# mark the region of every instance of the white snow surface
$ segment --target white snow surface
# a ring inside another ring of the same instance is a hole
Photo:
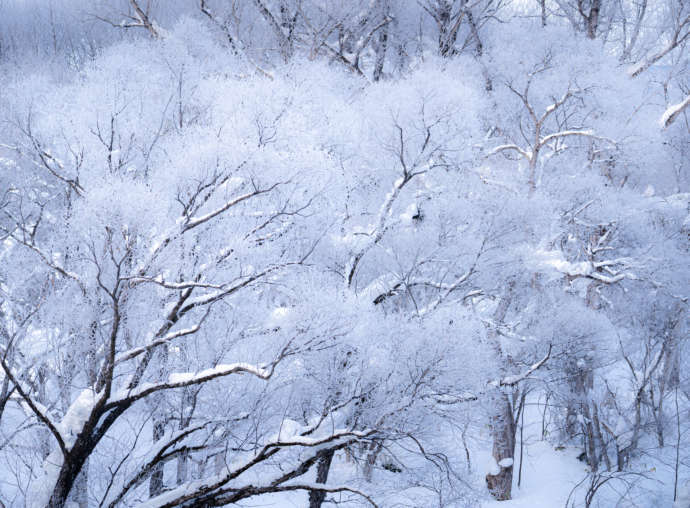
[[[513,499],[509,501],[486,501],[481,508],[537,508],[560,507],[564,506],[570,492],[575,485],[586,475],[586,465],[576,459],[579,449],[569,448],[559,451],[555,450],[553,445],[545,441],[539,441],[525,447],[523,458],[521,487],[517,487],[519,460],[517,456],[514,471]]]

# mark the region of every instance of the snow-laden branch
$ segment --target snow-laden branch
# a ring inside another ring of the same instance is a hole
[[[338,430],[325,437],[319,438],[310,437],[304,434],[290,437],[284,440],[279,439],[265,446],[265,449],[293,447],[295,446],[316,447],[344,438],[353,438],[363,439],[371,436],[376,431],[372,430],[361,431],[347,430]]]
[[[633,273],[627,270],[632,264],[632,260],[626,257],[599,261],[594,261],[590,260],[577,262],[571,262],[564,259],[561,251],[537,251],[537,264],[540,266],[546,266],[554,269],[559,272],[572,278],[587,278],[608,284],[613,284],[625,279],[638,279]],[[600,247],[596,251],[601,251],[606,249]],[[618,266],[618,270],[613,268]]]
[[[530,161],[532,157],[532,151],[527,151],[514,144],[506,144],[504,145],[500,145],[494,148],[489,152],[487,156],[495,155],[501,152],[510,150],[518,152],[522,157],[529,161]]]
[[[393,205],[403,189],[414,177],[425,174],[432,169],[445,165],[445,163],[437,163],[428,155],[437,152],[440,147],[431,148],[430,143],[432,136],[432,128],[437,122],[430,126],[425,126],[425,138],[415,159],[411,162],[406,160],[406,155],[404,131],[402,127],[396,123],[399,136],[399,143],[396,152],[402,171],[401,176],[394,181],[392,188],[387,194],[379,210],[376,221],[368,234],[368,238],[365,244],[351,256],[345,268],[345,288],[351,288],[354,281],[354,277],[358,266],[365,254],[381,241],[388,227],[388,221],[391,215]]]
[[[577,136],[590,138],[598,140],[605,141],[613,145],[617,144],[614,140],[596,135],[592,130],[568,130],[564,131],[561,131],[544,136],[540,140],[540,147],[554,140],[559,138]]]
[[[56,425],[64,439],[65,444],[68,450],[72,448],[87,421],[91,418],[94,408],[104,397],[104,392],[96,392],[90,388],[85,388],[79,395],[70,405],[60,422]]]
[[[183,227],[183,233],[205,223],[240,203],[256,196],[270,192],[284,182],[278,182],[265,189],[257,189],[228,201],[216,209],[208,213],[198,217],[190,217],[185,223]]]
[[[460,286],[470,278],[474,271],[474,267],[473,267],[455,280],[454,282],[445,288],[444,292],[426,306],[418,311],[418,315],[421,316],[428,314],[434,310],[453,292]]]
[[[629,71],[630,76],[634,78],[638,76],[679,46],[687,39],[690,37],[690,14],[686,18],[679,22],[666,46],[656,53],[633,66]]]
[[[238,373],[247,373],[265,380],[269,379],[273,374],[275,363],[268,369],[256,366],[246,363],[236,363],[232,364],[224,364],[196,373],[174,373],[170,374],[167,381],[158,383],[145,383],[140,385],[135,388],[123,390],[113,395],[108,401],[106,407],[112,407],[124,404],[130,404],[155,392],[165,390],[201,384],[217,378],[227,376]]]
[[[509,83],[505,84],[513,93],[519,97],[528,113],[531,123],[532,132],[529,141],[523,131],[523,135],[527,146],[524,148],[514,143],[499,145],[490,150],[485,157],[489,157],[506,151],[515,151],[528,162],[529,168],[528,184],[530,197],[536,191],[537,183],[537,168],[540,162],[544,164],[544,156],[540,161],[539,156],[541,150],[551,142],[570,137],[582,137],[601,140],[616,146],[615,141],[596,135],[590,130],[563,130],[544,135],[542,135],[542,131],[546,130],[547,122],[550,116],[560,109],[565,107],[566,103],[580,91],[571,89],[569,85],[567,90],[562,97],[545,108],[541,116],[537,116],[529,97],[529,89],[534,76],[545,69],[545,66],[530,73],[524,91],[519,91]]]
[[[148,508],[165,508],[177,506],[186,502],[196,502],[200,500],[222,500],[224,505],[257,495],[280,491],[283,486],[290,485],[289,481],[303,474],[316,460],[323,449],[339,449],[355,441],[368,438],[376,433],[373,429],[358,431],[343,429],[334,431],[328,435],[318,438],[312,438],[307,435],[313,430],[309,429],[286,440],[277,439],[265,444],[249,458],[228,465],[225,473],[186,483],[148,501],[140,506]],[[259,464],[271,458],[285,448],[304,447],[314,450],[312,455],[289,470],[278,478],[267,481],[265,487],[252,484],[239,487],[232,487],[227,485]],[[318,483],[319,488],[331,488]]]
[[[566,130],[549,134],[538,139],[537,146],[537,150],[526,150],[514,144],[507,144],[494,147],[486,156],[492,156],[504,151],[514,151],[521,155],[526,160],[530,162],[534,161],[534,154],[545,145],[554,140],[574,136],[585,137],[608,142],[613,145],[617,143],[612,139],[596,135],[592,130]]]
[[[568,99],[572,97],[574,92],[572,90],[568,89],[564,95],[558,100],[552,104],[546,107],[544,112],[541,117],[539,121],[542,125],[546,119],[554,112],[568,101]]]
[[[391,279],[391,274],[386,274],[368,285],[363,294],[370,296],[374,304],[378,305],[388,298],[397,294],[403,290],[403,288],[409,289],[410,288],[421,287],[440,290],[446,293],[445,298],[467,280],[465,274],[453,283],[447,283],[421,278],[413,278],[408,280],[402,279],[404,278],[385,281],[386,278]],[[482,290],[471,290],[463,296],[463,300],[472,297],[480,295]]]
[[[547,354],[539,361],[531,366],[523,373],[515,375],[507,376],[499,380],[493,381],[489,384],[496,386],[513,386],[529,378],[531,374],[532,374],[544,365],[549,360],[553,346],[549,343],[549,348]]]
[[[158,285],[166,289],[177,290],[182,290],[192,288],[226,290],[229,284],[215,284],[192,281],[172,282],[165,280],[161,275],[154,277],[147,277],[141,276],[126,278],[131,286],[138,285],[144,283],[149,283]]]
[[[237,205],[254,197],[268,193],[287,182],[278,182],[265,189],[257,189],[229,200],[219,207],[212,211],[200,216],[194,217],[183,216],[178,219],[175,225],[159,237],[152,248],[150,255],[147,261],[142,263],[135,271],[142,279],[148,268],[163,250],[175,240],[187,232],[201,225],[206,223]],[[205,201],[209,198],[213,191],[207,195]]]
[[[529,379],[531,375],[545,365],[550,358],[552,350],[552,344],[549,344],[547,354],[540,360],[532,365],[525,371],[519,374],[506,376],[500,379],[495,379],[488,382],[487,386],[493,389],[506,386],[514,386],[524,381]],[[441,405],[453,405],[475,401],[485,394],[484,390],[478,393],[465,392],[460,394],[446,393],[436,393],[427,395],[422,398],[428,398]]]
[[[69,186],[78,196],[83,196],[85,191],[83,187],[79,184],[78,178],[69,178],[64,176],[51,165],[51,163],[55,164],[61,171],[65,170],[63,163],[43,148],[41,143],[32,131],[31,124],[30,116],[24,132],[30,140],[34,149],[40,160],[40,163],[31,158],[33,164],[40,168],[44,168],[57,179]]]
[[[116,365],[136,357],[154,348],[162,345],[181,337],[194,334],[199,331],[201,324],[200,323],[192,327],[175,331],[176,332],[169,333],[159,338],[155,339],[148,344],[144,346],[133,348],[118,355],[115,360]]]
[[[205,422],[199,425],[180,430],[162,437],[156,445],[154,449],[147,453],[149,457],[134,476],[121,488],[117,494],[113,494],[101,503],[101,506],[108,506],[108,508],[115,508],[119,504],[126,494],[146,480],[152,473],[157,465],[166,463],[184,453],[198,449],[202,449],[205,445],[197,446],[177,446],[187,439],[191,435],[208,426],[211,422]]]
[[[183,315],[193,308],[211,304],[229,296],[252,283],[274,272],[287,267],[301,264],[302,260],[294,262],[289,262],[272,266],[262,271],[247,277],[241,282],[221,290],[200,296],[191,300],[183,307],[179,310],[178,314]],[[191,286],[188,290],[192,290]]]
[[[378,506],[371,497],[362,491],[352,487],[341,485],[326,485],[322,483],[296,483],[292,484],[272,486],[262,488],[260,487],[256,488],[256,495],[267,493],[273,493],[293,491],[317,491],[329,493],[333,493],[348,492],[361,497],[369,503],[373,508],[378,508]]]
[[[666,110],[662,116],[659,121],[660,125],[664,128],[668,128],[685,110],[690,104],[690,94],[684,100],[677,104],[671,106]]]
[[[395,181],[391,190],[387,195],[379,211],[376,222],[369,234],[368,240],[349,260],[345,270],[346,279],[346,287],[351,287],[359,263],[366,253],[379,243],[383,237],[386,230],[386,224],[391,214],[392,208],[394,203],[404,186],[410,181],[413,176],[406,174]]]

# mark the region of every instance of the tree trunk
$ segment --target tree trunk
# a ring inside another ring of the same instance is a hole
[[[546,21],[547,17],[546,6],[546,0],[539,0],[541,13],[541,21],[542,27],[545,27],[547,23]]]
[[[163,492],[164,480],[163,473],[164,475],[163,464],[159,463],[154,467],[154,471],[151,476],[149,486],[149,496],[152,498]],[[156,419],[153,424],[153,433],[152,437],[154,443],[160,440],[163,436],[165,431],[165,427],[162,419]]]
[[[90,438],[78,439],[66,457],[61,468],[48,505],[51,508],[62,508],[65,504],[84,466],[97,443],[97,442]],[[89,428],[85,431],[89,433],[93,430]]]
[[[509,500],[511,497],[516,429],[516,423],[513,416],[513,405],[509,397],[502,389],[497,387],[492,394],[492,408],[494,412],[490,419],[493,442],[493,457],[499,469],[497,474],[488,473],[485,477],[488,489],[494,498],[498,500]],[[512,301],[512,295],[514,287],[514,281],[510,281],[506,289],[506,293],[501,299],[493,317],[495,323],[500,323],[504,321]],[[491,328],[489,334],[498,358],[504,357],[495,328]]]
[[[594,374],[591,364],[591,358],[587,358],[576,360],[576,364],[570,369],[571,397],[568,403],[567,432],[570,438],[577,433],[577,422],[581,421],[580,429],[582,434],[584,453],[586,461],[594,473],[598,468],[597,440],[596,438],[597,432],[594,427],[591,405],[591,392],[593,388]]]
[[[325,484],[328,478],[330,467],[334,454],[334,450],[326,450],[320,454],[317,464],[317,468],[316,483]],[[326,496],[326,492],[322,491],[310,491],[309,496],[309,508],[321,508]]]
[[[493,441],[493,457],[499,468],[498,474],[486,474],[486,480],[489,491],[495,499],[500,501],[511,499],[512,488],[516,425],[514,420],[512,405],[507,394],[502,391],[495,396],[495,413],[491,420],[491,426]]]
[[[378,82],[383,75],[383,70],[388,43],[388,26],[386,25],[380,29],[380,33],[378,35],[378,40],[375,46],[376,57],[373,75],[373,81]]]
[[[78,508],[89,508],[88,499],[88,460],[83,466],[74,484],[71,495],[72,501],[76,504]]]
[[[592,0],[589,14],[586,18],[587,30],[587,36],[591,39],[595,39],[596,37],[599,21],[599,17],[601,5],[601,0]]]
[[[584,417],[583,432],[584,445],[587,462],[592,472],[597,472],[599,464],[599,459],[597,454],[597,450],[595,432],[592,415],[588,401],[583,401],[581,408],[581,413]]]
[[[178,430],[183,430],[189,427],[191,423],[197,401],[197,396],[200,390],[190,387],[183,388],[181,414]],[[180,485],[188,480],[189,470],[190,455],[188,450],[179,456],[177,460],[177,471],[176,484]]]
[[[70,492],[81,467],[81,464],[77,464],[69,461],[66,467],[63,465],[48,505],[51,508],[61,508],[65,505]]]
[[[382,443],[379,441],[372,441],[368,447],[367,445],[368,450],[366,454],[366,460],[364,466],[364,477],[367,482],[372,482],[373,468],[375,464],[378,456],[382,449]]]

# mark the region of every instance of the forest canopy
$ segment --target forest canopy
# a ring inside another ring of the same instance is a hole
[[[206,507],[258,503],[268,506],[491,507],[690,507],[690,377],[688,305],[690,276],[690,2],[678,0],[0,0],[0,507]]]

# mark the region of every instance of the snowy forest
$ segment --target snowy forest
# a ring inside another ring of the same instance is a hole
[[[218,507],[223,506],[383,508],[690,508],[690,1],[674,0],[0,0],[0,507]]]

